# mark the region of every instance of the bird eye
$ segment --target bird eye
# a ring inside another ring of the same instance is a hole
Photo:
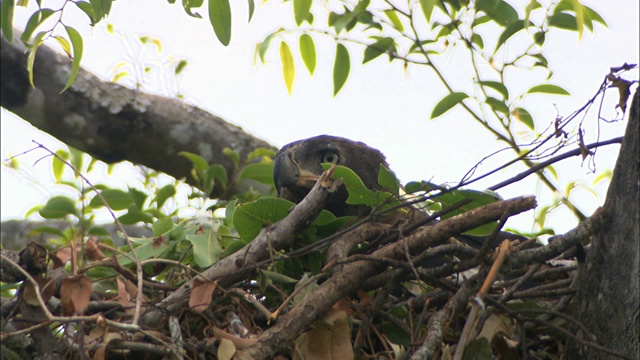
[[[327,152],[325,152],[322,157],[322,163],[325,163],[338,164],[340,160],[340,158],[337,153],[329,151]]]

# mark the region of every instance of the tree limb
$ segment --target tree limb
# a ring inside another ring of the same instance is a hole
[[[223,165],[232,180],[237,171],[231,159],[223,154],[223,149],[227,147],[237,151],[243,159],[252,151],[259,147],[275,149],[272,145],[245,132],[241,128],[199,108],[177,99],[147,93],[103,80],[81,68],[73,85],[61,94],[71,71],[71,61],[66,57],[45,44],[38,48],[33,69],[33,77],[36,88],[30,86],[27,70],[27,51],[18,39],[20,31],[14,30],[17,35],[12,44],[0,35],[1,46],[0,50],[1,88],[0,105],[52,136],[107,163],[113,163],[126,160],[164,172],[176,178],[186,178],[189,183],[195,183],[189,175],[192,166],[188,160],[178,155],[182,150],[200,155],[211,164],[215,163]],[[220,196],[223,189],[216,188],[213,195]]]

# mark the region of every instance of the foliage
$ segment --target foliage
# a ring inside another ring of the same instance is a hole
[[[601,16],[592,9],[575,1],[566,0],[548,3],[531,0],[524,9],[516,9],[504,0],[466,2],[457,0],[441,1],[411,1],[404,5],[387,1],[360,0],[354,3],[344,2],[330,3],[326,24],[321,24],[322,10],[314,8],[310,1],[305,6],[292,4],[297,29],[279,29],[266,36],[264,41],[256,46],[257,54],[262,61],[274,40],[280,39],[280,48],[286,47],[288,59],[281,57],[283,75],[289,94],[293,88],[295,68],[290,54],[289,39],[300,38],[300,55],[311,74],[315,68],[313,41],[336,42],[336,48],[333,75],[334,97],[345,86],[350,72],[351,52],[358,48],[362,49],[363,65],[386,54],[389,60],[403,62],[405,70],[410,65],[436,73],[447,93],[433,108],[430,118],[434,120],[456,107],[460,107],[484,128],[518,154],[518,160],[530,168],[543,158],[538,155],[553,147],[558,148],[576,143],[581,130],[575,131],[558,145],[543,146],[554,132],[537,132],[536,122],[525,104],[527,97],[537,94],[556,95],[571,95],[559,85],[550,83],[553,73],[544,52],[544,45],[548,35],[554,30],[574,31],[581,38],[585,30],[593,31],[595,25],[608,26]],[[469,81],[454,85],[441,66],[442,58],[451,57],[455,50],[472,67],[466,75]],[[513,91],[522,87],[522,74],[534,69],[545,69],[536,73],[539,81],[518,92]],[[564,194],[547,174],[539,173],[540,181],[555,193]],[[569,208],[580,219],[586,217],[571,202],[568,197],[562,196],[561,203]],[[536,139],[525,146],[522,139]],[[560,127],[566,127],[569,122],[563,122]]]
[[[363,65],[382,57],[435,72],[448,92],[431,111],[432,120],[459,106],[500,140],[508,144],[531,170],[547,149],[540,147],[550,138],[562,133],[568,121],[554,127],[551,135],[535,133],[536,123],[524,104],[524,99],[535,94],[570,95],[563,87],[547,82],[553,76],[543,50],[548,35],[553,28],[576,32],[580,38],[586,29],[592,31],[595,23],[606,24],[596,12],[576,1],[562,1],[545,5],[533,0],[520,12],[504,1],[410,1],[405,8],[387,1],[332,4],[324,26],[315,27],[323,16],[311,0],[291,0],[296,29],[277,29],[256,46],[256,58],[263,59],[277,41],[286,89],[292,94],[296,71],[292,45],[297,40],[300,56],[308,72],[313,76],[318,62],[315,41],[335,41],[332,81],[334,97],[348,84],[354,44],[362,50]],[[234,149],[224,149],[238,171],[232,177],[220,164],[210,164],[198,154],[181,152],[193,165],[191,175],[199,187],[185,189],[179,180],[160,186],[157,172],[143,168],[141,187],[113,188],[104,184],[85,186],[95,161],[71,148],[57,152],[51,163],[56,183],[73,189],[74,196],[58,195],[28,212],[46,219],[64,219],[75,225],[66,231],[44,226],[35,231],[55,234],[59,239],[51,244],[53,260],[65,264],[77,255],[81,262],[70,266],[79,287],[92,286],[102,300],[115,299],[123,306],[123,319],[135,312],[132,301],[139,293],[133,274],[140,265],[146,282],[144,295],[161,299],[163,292],[189,282],[195,272],[201,272],[248,245],[267,229],[287,217],[294,204],[276,197],[272,176],[274,152],[258,148],[244,160]],[[289,248],[276,250],[235,288],[274,316],[290,302],[299,303],[321,284],[327,262],[325,251],[312,251],[359,220],[348,217],[338,218],[323,210]],[[416,314],[409,298],[443,290],[432,287],[433,283],[408,281],[378,288],[379,292],[359,293],[359,300],[345,310],[338,305],[322,320],[331,325],[329,331],[314,330],[305,337],[350,337],[350,318],[359,319],[359,349],[398,358],[426,328],[422,321],[428,307]],[[380,167],[378,183],[386,190],[378,191],[366,188],[360,178],[348,168],[335,166],[333,179],[342,179],[349,194],[347,204],[370,206],[373,217],[418,207],[445,220],[501,199],[495,192],[467,190],[471,179],[452,187],[417,180],[402,186],[389,169]],[[37,48],[48,38],[55,39],[74,61],[67,89],[77,74],[82,54],[82,39],[75,29],[62,22],[63,11],[41,8],[30,19],[21,40],[29,45],[31,70]],[[195,285],[189,303],[199,325],[235,321],[225,317],[238,312],[242,318],[239,323],[258,325],[264,319],[250,316],[245,303],[215,292],[216,283]],[[507,340],[513,340],[513,316],[491,314],[479,336],[466,349],[478,358],[491,358],[494,351],[507,358],[512,353]],[[438,65],[438,59],[457,49],[464,51],[474,70],[467,87],[455,88]],[[214,33],[224,46],[231,41],[231,8],[228,0],[208,0],[208,14]],[[149,236],[128,239],[124,245],[95,222],[98,213],[109,211],[118,224],[139,224],[151,230]],[[111,0],[68,2],[65,6],[78,6],[95,25],[110,13]],[[537,231],[534,235],[553,233],[545,227],[546,212],[556,206],[572,206],[568,199],[572,190],[585,184],[570,183],[556,203],[542,208],[536,217]],[[535,68],[544,69],[544,76],[521,92],[513,91],[518,72]],[[2,31],[10,38],[13,2],[2,2]],[[60,292],[66,312],[85,312],[73,293]],[[513,128],[522,125],[530,130],[537,140],[526,147],[520,145]],[[472,237],[491,234],[499,223],[495,222],[464,232]],[[202,16],[193,10],[204,6],[204,0],[182,1],[186,14],[198,18]],[[525,311],[539,310],[536,303],[516,300],[505,305]],[[270,187],[265,194],[251,188],[239,190],[239,182],[253,181]],[[231,201],[207,200],[216,185],[229,194]],[[406,301],[392,303],[393,307],[381,313],[379,304],[393,298],[399,290]],[[356,246],[355,252],[369,254],[379,245],[373,241]],[[161,48],[161,44],[152,38],[140,37],[140,44]],[[549,178],[554,168],[540,177],[546,185],[557,190]],[[50,29],[36,33],[48,18],[56,20]],[[199,208],[195,215],[184,216],[182,211],[189,206]],[[582,136],[574,135],[560,144],[578,143]],[[68,37],[54,35],[55,28],[62,26]],[[456,266],[452,255],[444,258],[445,266]],[[336,352],[340,347],[329,340],[325,348]],[[186,190],[189,205],[177,199]],[[175,68],[176,76],[186,64],[179,61]],[[541,347],[556,350],[557,343],[546,343]],[[113,257],[116,263],[91,263]],[[249,0],[249,20],[256,5]],[[297,346],[309,350],[301,336]],[[222,357],[224,340],[220,342],[217,355]],[[362,336],[378,335],[366,344]],[[132,73],[124,70],[115,76],[121,78]],[[482,255],[474,255],[474,260],[488,262]],[[140,67],[147,73],[145,66],[132,61],[133,68]],[[105,352],[109,336],[102,333]],[[92,279],[89,286],[77,273]],[[446,213],[439,212],[462,203],[464,204]],[[447,333],[447,341],[454,343],[455,336]],[[198,338],[212,337],[203,331]],[[354,317],[352,307],[359,311]]]

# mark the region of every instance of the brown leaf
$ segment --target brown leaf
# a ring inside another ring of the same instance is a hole
[[[215,289],[216,289],[217,283],[216,281],[210,282],[204,282],[196,278],[194,280],[192,292],[191,291],[189,302],[189,307],[194,311],[200,313],[207,309],[212,300],[212,296]]]
[[[34,277],[40,289],[41,296],[45,304],[53,295],[55,291],[55,287],[53,279],[49,278],[44,278],[40,276]],[[23,298],[27,304],[34,306],[38,306],[39,305],[34,288],[30,281],[25,281],[23,291]]]
[[[100,346],[95,352],[93,358],[93,360],[105,360],[106,358],[106,346]]]
[[[335,304],[323,317],[323,321],[319,322],[313,329],[305,334],[306,339],[298,343],[303,351],[307,360],[314,359],[350,360],[354,358],[353,348],[351,341],[351,329],[349,323],[348,314],[351,310],[349,302],[344,299]]]
[[[152,247],[155,249],[165,244],[166,242],[165,237],[163,236],[158,236],[154,238],[153,237]]]
[[[630,95],[630,86],[634,83],[627,80],[625,80],[618,77],[614,79],[609,87],[614,87],[618,88],[619,94],[619,98],[617,106],[621,109],[623,113],[626,111],[627,103],[628,99]]]
[[[92,286],[91,280],[86,275],[74,275],[63,280],[60,290],[60,295],[64,315],[70,315],[75,314],[82,315],[86,310],[90,301]]]
[[[95,237],[90,237],[87,241],[85,245],[85,254],[87,258],[91,261],[98,261],[103,259],[106,258],[106,257],[100,248],[98,242]]]
[[[118,300],[121,305],[126,308],[132,305],[132,303],[130,300],[129,294],[126,290],[126,287],[125,282],[118,278],[116,278],[117,285],[118,291]]]
[[[66,246],[58,249],[53,253],[57,259],[54,262],[56,266],[63,266],[71,259],[72,255],[72,250],[70,247]]]
[[[222,339],[218,347],[218,351],[217,353],[218,359],[223,360],[231,360],[236,352],[236,348],[232,341],[227,339]]]
[[[212,330],[215,337],[219,339],[226,339],[231,341],[234,345],[237,350],[241,350],[249,347],[257,342],[259,338],[241,338],[228,333],[216,327],[213,327]]]

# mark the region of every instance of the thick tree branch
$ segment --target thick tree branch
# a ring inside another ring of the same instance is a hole
[[[74,85],[60,95],[71,71],[70,59],[47,46],[39,46],[34,65],[34,75],[35,89],[30,86],[27,71],[27,54],[23,45],[17,38],[11,44],[0,35],[1,92],[0,105],[45,132],[72,146],[108,163],[126,160],[164,172],[177,178],[185,178],[189,181],[190,162],[177,154],[182,150],[198,154],[211,163],[222,164],[232,179],[237,170],[230,159],[221,152],[226,146],[235,149],[244,158],[254,149],[260,147],[275,149],[271,144],[244,132],[241,128],[195,106],[189,105],[178,99],[150,94],[102,80],[81,68]],[[216,189],[216,195],[220,195],[222,189]]]
[[[590,250],[583,265],[579,267],[577,291],[573,316],[590,330],[599,344],[620,353],[636,356],[640,354],[640,281],[640,188],[640,105],[640,91],[636,89],[629,115],[628,123],[605,203],[603,207],[608,214],[600,232],[593,238]],[[575,341],[568,343],[567,358],[610,359],[610,355]],[[584,333],[577,328],[578,337],[583,339]]]
[[[317,320],[341,298],[357,290],[364,281],[384,268],[383,264],[370,261],[358,261],[346,265],[329,279],[322,284],[311,294],[292,308],[290,312],[280,318],[273,327],[263,333],[258,342],[246,350],[247,355],[255,359],[264,359],[273,358],[279,351],[284,349],[305,330],[307,326]],[[498,220],[507,209],[515,214],[535,207],[536,202],[534,197],[523,197],[494,203],[472,210],[460,215],[443,221],[431,226],[424,227],[402,240],[386,246],[376,251],[372,255],[376,257],[402,259],[405,255],[403,240],[413,255],[450,237],[485,223]]]
[[[218,281],[221,286],[225,287],[247,278],[256,268],[259,263],[269,258],[271,251],[277,251],[291,244],[297,234],[309,226],[322,209],[327,199],[336,192],[342,183],[340,180],[334,181],[330,179],[334,170],[327,170],[320,178],[307,196],[293,208],[287,217],[263,229],[257,237],[244,247],[231,255],[222,259],[202,273],[203,281]],[[169,312],[173,312],[185,305],[185,297],[189,295],[193,286],[193,280],[186,283],[162,301],[159,306],[165,307]],[[149,327],[160,326],[163,322],[162,314],[156,307],[146,312],[141,320],[143,325]]]

